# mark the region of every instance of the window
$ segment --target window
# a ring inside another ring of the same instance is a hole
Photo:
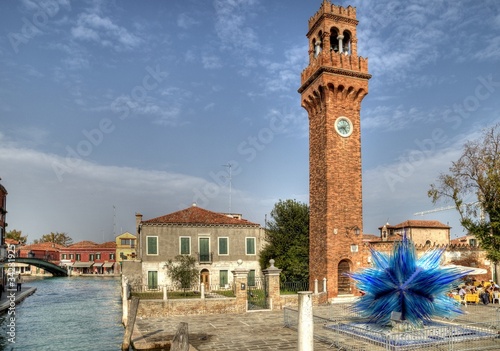
[[[81,261],[81,254],[76,254],[76,261]]]
[[[219,283],[221,288],[225,287],[228,283],[228,270],[220,270],[219,274],[220,280],[219,278],[220,282]]]
[[[190,255],[191,253],[191,238],[189,237],[180,237],[180,254],[183,255]]]
[[[89,254],[89,261],[94,261],[94,254]]]
[[[62,254],[61,260],[62,259],[66,259],[67,258],[67,254]]]
[[[147,255],[158,255],[158,237],[156,236],[147,236],[146,239],[147,249],[146,247],[147,252]]]
[[[95,259],[98,260],[102,259],[101,258],[101,254],[100,253],[96,253],[95,255]]]
[[[253,237],[247,237],[246,240],[246,254],[249,255],[255,255],[256,253],[255,242],[255,238]]]
[[[476,239],[469,239],[469,245],[475,247],[476,245]]]
[[[210,247],[210,239],[208,238],[199,238],[199,261],[202,262],[211,262]]]
[[[69,254],[69,259],[74,259],[74,254]]]
[[[228,238],[226,237],[221,237],[219,238],[218,239],[218,254],[221,255],[228,255]]]
[[[251,286],[255,286],[255,270],[250,270],[248,274],[248,285]]]
[[[157,290],[158,288],[158,272],[156,271],[148,271],[148,289],[153,290]]]
[[[130,246],[132,248],[136,247],[135,246],[135,239],[121,239],[121,246]]]
[[[110,257],[109,255],[110,259],[110,260],[114,260],[115,258],[115,254],[114,253],[110,253]]]

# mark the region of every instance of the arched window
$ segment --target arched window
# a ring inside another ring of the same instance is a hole
[[[316,57],[321,53],[322,49],[322,40],[321,42],[322,34],[323,34],[321,30],[318,35],[318,39],[314,39],[313,41],[314,53],[314,57]]]
[[[343,34],[344,37],[342,41],[343,47],[343,51],[346,55],[350,55],[351,53],[351,36],[350,32],[346,31],[344,31]]]
[[[338,52],[339,50],[339,44],[338,33],[339,33],[337,28],[331,28],[330,31],[330,51]]]

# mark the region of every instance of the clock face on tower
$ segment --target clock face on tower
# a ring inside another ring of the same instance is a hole
[[[341,116],[336,119],[335,124],[335,129],[340,136],[344,137],[348,137],[352,134],[353,130],[353,126],[351,121],[346,117],[342,116]]]

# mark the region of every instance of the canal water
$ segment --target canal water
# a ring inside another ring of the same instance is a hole
[[[120,279],[108,277],[60,277],[25,281],[24,286],[36,287],[37,291],[15,307],[15,343],[9,342],[8,325],[10,316],[4,313],[0,316],[0,350],[37,351],[76,351],[81,350],[116,351],[121,350],[121,343],[123,339],[124,329],[121,323],[121,316],[122,310],[120,292]]]

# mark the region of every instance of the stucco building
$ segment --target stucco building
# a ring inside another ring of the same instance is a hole
[[[116,254],[116,242],[114,241],[100,244],[90,241],[82,241],[60,249],[60,256],[61,264],[70,267],[72,274],[111,274],[115,272]]]
[[[160,217],[144,220],[141,214],[136,214],[136,223],[138,230],[138,258],[141,263],[142,284],[152,288],[162,285],[172,284],[167,273],[166,262],[173,259],[178,255],[190,255],[196,259],[196,268],[199,272],[199,282],[204,284],[206,288],[227,287],[233,282],[233,269],[238,268],[249,269],[249,279],[261,275],[258,259],[258,254],[264,243],[264,229],[258,224],[242,219],[241,215],[217,213],[194,206],[169,214]]]
[[[115,242],[116,240],[116,261],[118,264],[116,268],[121,268],[122,261],[127,260],[132,260],[136,258],[136,252],[137,240],[136,236],[128,232],[124,232],[116,237]]]

